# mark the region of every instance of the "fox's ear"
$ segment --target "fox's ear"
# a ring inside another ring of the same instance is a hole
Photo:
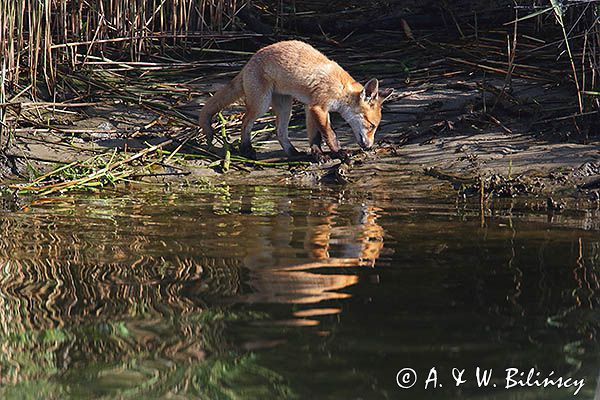
[[[379,91],[378,95],[379,99],[379,102],[382,103],[385,101],[393,94],[394,90],[393,88],[388,88],[380,90]]]
[[[375,78],[373,78],[366,83],[363,89],[361,94],[361,98],[363,101],[370,102],[376,100],[378,96],[378,92],[379,84],[378,80]]]

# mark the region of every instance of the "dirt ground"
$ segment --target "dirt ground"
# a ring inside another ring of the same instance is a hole
[[[576,108],[576,99],[567,87],[557,88],[550,83],[536,83],[513,76],[509,86],[503,76],[477,73],[444,59],[444,73],[431,80],[431,68],[440,64],[439,57],[422,60],[418,70],[427,70],[428,77],[424,78],[415,73],[410,84],[397,65],[390,61],[378,71],[372,64],[344,56],[343,51],[325,51],[361,81],[377,73],[383,87],[394,87],[395,93],[384,106],[382,123],[376,135],[378,144],[373,151],[363,152],[356,145],[349,127],[338,117],[333,117],[333,125],[343,146],[353,150],[353,156],[347,164],[334,161],[322,164],[269,167],[253,165],[236,166],[226,173],[207,160],[186,158],[170,164],[156,166],[151,175],[142,178],[155,182],[204,182],[240,184],[343,185],[361,190],[377,190],[407,179],[424,182],[425,188],[453,191],[465,196],[480,196],[483,181],[485,196],[513,197],[523,195],[547,199],[550,208],[555,197],[569,197],[598,202],[600,186],[600,137],[576,136],[570,127],[545,128],[558,122],[554,119],[545,120],[539,116],[549,107]],[[194,138],[193,122],[185,127],[174,127],[158,113],[131,102],[109,99],[90,107],[54,113],[54,128],[21,127],[15,131],[12,144],[5,153],[1,173],[12,182],[27,180],[31,169],[39,173],[48,172],[57,166],[117,148],[133,151],[165,140],[165,132],[187,131],[190,138],[179,152],[192,155],[205,145]],[[247,55],[224,64],[223,68],[204,68],[199,79],[185,81],[186,97],[172,108],[192,122],[205,98],[238,71]],[[269,163],[286,161],[273,130],[273,118],[267,115],[254,126],[259,133],[253,141],[260,160]],[[301,151],[308,151],[302,107],[295,105],[290,134],[293,143]],[[235,105],[225,113],[231,119],[227,129],[233,144],[239,137],[239,116],[243,108]],[[218,156],[223,156],[223,149],[218,147],[211,151]],[[177,149],[181,139],[168,147]]]

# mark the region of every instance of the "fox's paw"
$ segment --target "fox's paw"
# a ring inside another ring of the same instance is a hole
[[[312,155],[314,162],[321,164],[327,163],[327,162],[331,161],[331,157],[330,157],[326,154],[322,152],[317,152],[313,151],[312,154]]]
[[[245,157],[250,159],[255,160],[257,159],[257,154],[255,150],[254,150],[252,146],[242,146],[244,145],[240,146],[240,154]]]
[[[286,154],[288,158],[293,159],[302,158],[306,156],[306,153],[298,151],[296,148],[292,147],[286,151]]]
[[[204,138],[206,143],[206,144],[209,148],[212,147],[213,143],[214,136],[214,132],[205,128],[203,131],[207,133],[206,134]]]
[[[345,162],[349,160],[352,154],[348,150],[342,149],[340,149],[340,150],[334,153],[333,154],[334,157],[341,160],[343,162]]]

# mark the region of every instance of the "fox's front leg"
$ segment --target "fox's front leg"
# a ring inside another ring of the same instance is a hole
[[[321,135],[334,155],[339,158],[346,158],[345,153],[341,151],[341,149],[335,133],[331,127],[328,111],[319,106],[312,106],[310,109],[310,114],[317,128],[321,133]],[[314,151],[313,146],[310,149]],[[320,151],[320,146],[317,147]]]
[[[306,127],[310,151],[315,161],[320,163],[327,161],[328,157],[323,153],[321,146],[322,141],[322,137],[314,117],[313,116],[309,106],[305,106],[306,123]]]

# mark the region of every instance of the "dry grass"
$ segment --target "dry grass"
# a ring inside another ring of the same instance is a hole
[[[246,0],[0,0],[0,149],[5,148],[11,136],[10,129],[11,125],[7,119],[9,108],[19,108],[14,114],[19,114],[23,95],[34,101],[41,96],[54,102],[65,92],[57,78],[80,68],[91,61],[107,60],[107,56],[120,60],[139,61],[143,55],[164,53],[166,49],[186,47],[192,40],[203,45],[212,40],[214,34],[233,27],[234,15],[246,4]]]
[[[96,1],[83,0],[0,0],[0,51],[2,58],[3,85],[14,89],[25,75],[35,95],[39,77],[43,79],[49,93],[53,94],[59,65],[69,65],[73,68],[86,60],[93,54],[102,54],[109,48],[125,51],[130,60],[137,61],[148,49],[183,43],[191,37],[200,37],[205,33],[219,31],[231,27],[234,14],[245,4],[244,0],[103,0]]]

